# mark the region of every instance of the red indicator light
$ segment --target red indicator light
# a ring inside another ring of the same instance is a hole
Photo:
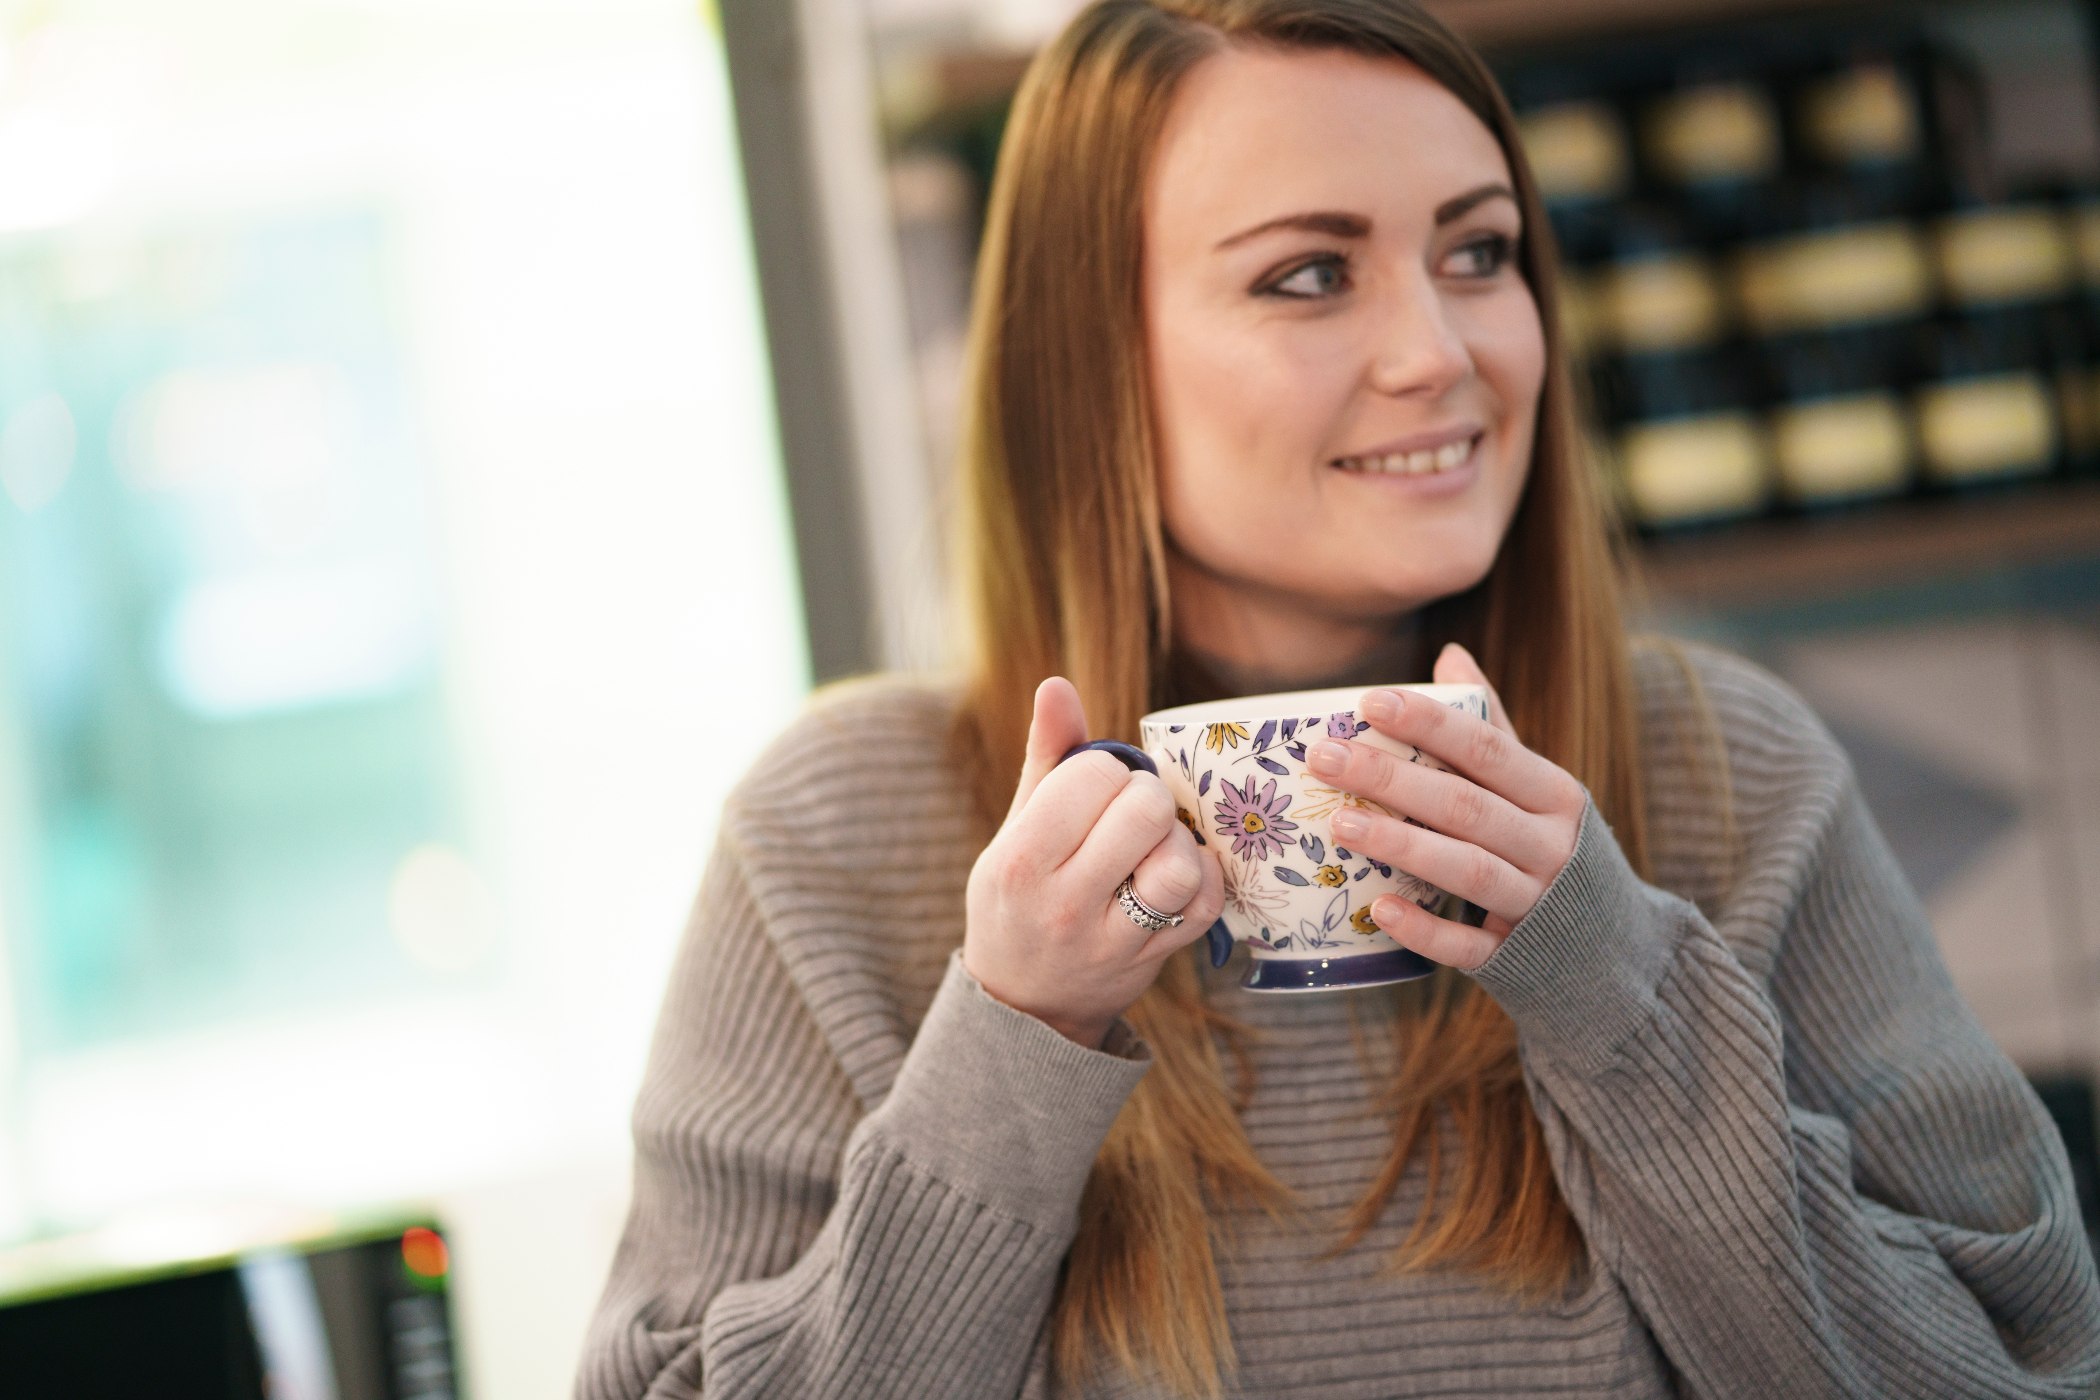
[[[415,1227],[406,1231],[402,1238],[402,1255],[407,1268],[416,1274],[426,1278],[439,1278],[446,1274],[449,1264],[448,1250],[442,1238],[434,1231],[421,1227]]]

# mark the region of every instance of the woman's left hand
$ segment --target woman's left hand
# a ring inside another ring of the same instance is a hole
[[[1344,807],[1332,821],[1336,840],[1429,882],[1487,911],[1481,928],[1450,921],[1397,896],[1382,896],[1372,906],[1373,919],[1397,942],[1435,961],[1471,972],[1487,961],[1572,857],[1588,796],[1576,778],[1520,742],[1492,686],[1469,653],[1452,643],[1437,658],[1432,677],[1440,684],[1481,684],[1489,689],[1489,722],[1416,693],[1380,689],[1366,696],[1362,715],[1378,732],[1418,748],[1452,771],[1439,771],[1360,743],[1330,740],[1312,746],[1308,764],[1317,775],[1398,815],[1387,816],[1359,807]]]

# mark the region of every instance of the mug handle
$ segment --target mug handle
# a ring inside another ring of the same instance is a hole
[[[1132,771],[1143,771],[1158,776],[1158,766],[1146,752],[1126,742],[1106,739],[1084,743],[1074,747],[1061,756],[1060,763],[1082,752],[1098,750],[1110,753]],[[1230,957],[1232,946],[1231,933],[1221,918],[1213,923],[1205,935],[1212,968],[1222,968]]]

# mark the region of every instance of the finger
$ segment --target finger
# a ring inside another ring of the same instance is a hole
[[[1214,852],[1196,846],[1191,838],[1187,844],[1195,854],[1201,874],[1201,881],[1197,893],[1181,911],[1185,919],[1181,925],[1160,930],[1152,934],[1142,950],[1142,956],[1163,959],[1205,937],[1222,913],[1224,905],[1224,884],[1222,867]]]
[[[1370,829],[1350,843],[1350,849],[1370,855],[1515,923],[1534,906],[1543,891],[1545,882],[1526,873],[1482,847],[1397,818],[1367,814]]]
[[[1448,643],[1439,654],[1433,669],[1433,680],[1440,684],[1478,684],[1486,690],[1490,722],[1514,736],[1518,737],[1496,690],[1469,651],[1458,643]]]
[[[1184,831],[1178,821],[1174,799],[1161,780],[1152,774],[1129,773],[1125,785],[1102,813],[1076,851],[1060,866],[1059,877],[1073,881],[1085,899],[1107,901],[1121,882],[1170,831]]]
[[[1407,760],[1361,741],[1328,740],[1318,741],[1308,753],[1308,764],[1318,776],[1342,789],[1363,796],[1445,834],[1477,845],[1528,872],[1556,869],[1566,861],[1549,832],[1541,828],[1537,818],[1465,776]],[[1336,829],[1336,839],[1354,847],[1362,842]],[[1336,817],[1347,819],[1347,808]]]
[[[1186,831],[1178,826],[1163,836],[1129,873],[1134,893],[1149,907],[1168,914],[1184,912],[1202,888],[1204,875],[1195,844]]]
[[[1040,683],[1034,694],[1032,716],[1024,763],[1008,818],[1025,806],[1045,777],[1072,747],[1087,742],[1086,720],[1082,702],[1073,684],[1062,676],[1051,676]]]
[[[999,839],[1013,843],[1017,861],[1028,870],[1046,873],[1057,869],[1075,856],[1131,780],[1137,776],[1110,753],[1090,750],[1056,766],[1043,776],[1025,807],[1010,818]]]
[[[1540,814],[1560,814],[1581,808],[1581,786],[1555,764],[1527,748],[1510,732],[1420,693],[1388,688],[1365,695],[1362,710],[1377,732],[1418,748],[1447,767],[1524,810]]]
[[[1476,971],[1499,948],[1501,939],[1493,933],[1441,917],[1407,901],[1389,895],[1372,902],[1372,916],[1382,930],[1397,943],[1436,962],[1468,972]]]

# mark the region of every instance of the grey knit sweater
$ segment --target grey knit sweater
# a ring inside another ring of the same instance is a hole
[[[1727,745],[1738,848],[1686,763],[1690,697],[1670,661],[1638,654],[1657,883],[1639,881],[1593,807],[1570,863],[1477,977],[1517,1024],[1528,1086],[1592,1264],[1583,1287],[1553,1306],[1528,1308],[1459,1273],[1390,1277],[1379,1268],[1420,1209],[1419,1166],[1360,1248],[1323,1261],[1333,1234],[1242,1216],[1221,1268],[1242,1396],[2089,1397],[2100,1377],[2100,1296],[2060,1143],[2043,1109],[1950,987],[1925,917],[1862,803],[1844,755],[1800,698],[1747,661],[1692,651]],[[635,1115],[634,1202],[581,1363],[578,1397],[1049,1397],[1045,1320],[1091,1159],[1149,1060],[1123,1024],[1099,1052],[989,998],[960,965],[965,882],[975,856],[959,776],[935,760],[953,693],[929,685],[877,679],[836,690],[792,725],[733,793],[670,983]],[[1354,1055],[1351,1024],[1393,1001],[1375,992],[1268,998],[1238,991],[1238,964],[1204,977],[1212,1001],[1256,1027],[1257,1091],[1243,1118],[1254,1148],[1318,1219],[1335,1219],[1364,1193],[1390,1142]],[[1120,1378],[1088,1395],[1152,1396],[1140,1379]]]

